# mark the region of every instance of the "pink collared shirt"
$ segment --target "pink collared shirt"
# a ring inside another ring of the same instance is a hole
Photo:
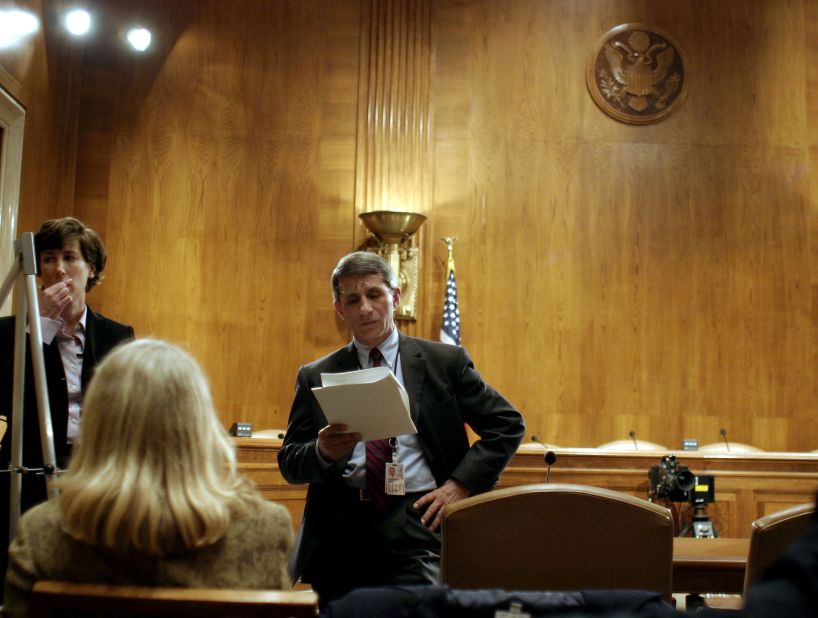
[[[79,437],[79,427],[81,414],[82,394],[82,367],[85,343],[87,311],[86,307],[72,334],[68,334],[64,331],[65,321],[41,317],[41,325],[44,344],[50,344],[56,338],[65,374],[68,404],[67,443],[75,443]]]

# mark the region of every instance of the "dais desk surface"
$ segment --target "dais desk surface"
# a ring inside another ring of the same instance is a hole
[[[695,474],[709,474],[715,477],[715,503],[708,505],[708,515],[721,538],[749,538],[751,523],[757,518],[795,505],[814,501],[818,484],[818,453],[706,453],[694,451],[609,451],[587,448],[554,448],[557,459],[550,472],[550,482],[575,483],[607,488],[647,499],[649,489],[648,472],[667,454],[676,455],[680,464],[685,465]],[[276,457],[281,445],[280,438],[234,438],[240,470],[254,481],[265,497],[283,503],[290,511],[296,526],[301,519],[306,493],[306,485],[289,485],[280,474]],[[539,443],[522,444],[501,477],[498,487],[546,482],[545,448]],[[669,503],[680,528],[688,514],[688,504]]]

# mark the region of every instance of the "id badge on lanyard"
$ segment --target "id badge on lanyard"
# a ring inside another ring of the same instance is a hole
[[[397,454],[397,438],[390,438],[389,443],[392,453],[392,462],[385,463],[385,491],[386,495],[399,496],[405,495],[405,468],[404,464],[398,463]]]

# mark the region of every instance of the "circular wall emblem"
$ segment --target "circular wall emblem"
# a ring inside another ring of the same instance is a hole
[[[588,63],[586,74],[586,82],[592,98],[604,112],[619,121],[631,124],[649,124],[663,119],[681,106],[686,91],[684,61],[682,50],[672,36],[654,27],[636,23],[629,23],[614,27],[601,37]]]

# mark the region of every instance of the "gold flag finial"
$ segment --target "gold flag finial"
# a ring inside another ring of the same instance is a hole
[[[447,271],[454,271],[455,269],[454,265],[453,250],[453,245],[457,238],[453,236],[446,237],[442,237],[441,240],[446,243],[448,252],[447,261]]]

